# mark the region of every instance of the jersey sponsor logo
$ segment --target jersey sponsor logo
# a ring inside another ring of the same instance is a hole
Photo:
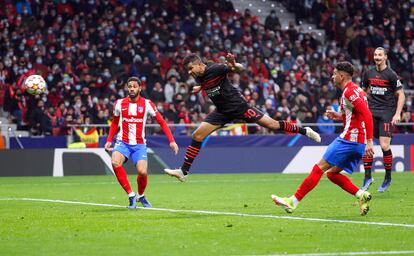
[[[124,108],[120,110],[125,111],[129,109],[127,108]]]
[[[397,87],[402,87],[402,84],[400,80],[398,78],[396,85],[397,83]]]
[[[370,89],[371,93],[371,94],[376,95],[385,95],[388,90],[388,88],[384,87],[373,87],[372,85]]]
[[[129,118],[123,118],[123,122],[134,123],[141,123],[143,122],[143,118],[136,118],[133,117]]]
[[[220,94],[220,91],[218,91],[222,88],[219,86],[209,89],[205,90],[208,96],[211,97],[215,96]]]

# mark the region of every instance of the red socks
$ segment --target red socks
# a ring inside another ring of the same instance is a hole
[[[311,172],[308,176],[302,183],[299,187],[294,196],[300,201],[301,200],[305,197],[307,193],[311,191],[319,182],[324,172],[323,172],[317,164],[315,164]]]
[[[145,191],[145,189],[147,185],[148,176],[146,175],[138,175],[137,177],[138,191],[138,195],[143,195]]]
[[[115,167],[113,166],[114,171],[117,178],[120,184],[123,188],[127,194],[129,194],[133,192],[129,183],[126,172],[123,166]],[[148,177],[147,175],[138,175],[137,177],[138,191],[138,195],[143,195],[145,191],[147,185]]]
[[[327,172],[327,176],[331,181],[339,186],[344,190],[353,195],[354,195],[358,192],[359,188],[355,185],[352,182],[348,177],[339,173]]]
[[[129,194],[133,192],[130,186],[125,169],[121,166],[117,167],[113,166],[113,169],[116,176],[120,184],[123,188],[127,194]]]

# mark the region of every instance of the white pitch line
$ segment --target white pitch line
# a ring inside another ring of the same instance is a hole
[[[414,254],[414,251],[378,251],[374,252],[345,252],[325,253],[315,253],[295,254],[277,254],[265,255],[268,256],[330,256],[355,255],[393,255],[410,254]]]
[[[137,207],[138,209],[156,211],[172,212],[185,213],[194,213],[212,215],[224,215],[228,216],[251,217],[261,218],[280,219],[300,220],[307,221],[324,222],[339,223],[360,224],[367,225],[386,226],[397,227],[414,228],[414,224],[391,223],[381,222],[356,221],[350,220],[325,219],[317,218],[308,218],[302,217],[284,216],[268,215],[252,214],[232,212],[222,212],[202,210],[187,210],[179,209],[157,208],[149,208]],[[75,201],[59,200],[46,199],[32,198],[0,198],[0,201],[8,201],[12,200],[27,201],[50,202],[52,203],[75,204],[82,205],[101,206],[106,207],[127,208],[121,205],[107,204],[84,202]]]
[[[101,185],[116,184],[120,184],[116,181],[109,181],[107,182],[66,182],[58,183],[60,182],[40,183],[0,183],[0,186],[9,186],[21,185],[23,186],[28,185],[32,186],[37,185],[45,186],[43,185],[62,186],[83,185],[87,184],[88,185]],[[253,179],[231,180],[191,180],[186,184],[197,183],[208,183],[212,182],[217,183],[233,183],[236,181],[240,183],[264,182],[270,182],[274,183],[275,182],[296,181],[300,181],[300,178],[293,178],[289,179],[285,179],[281,180],[273,179]],[[159,181],[151,181],[151,183],[158,184],[168,184],[179,183],[175,180],[161,180]]]

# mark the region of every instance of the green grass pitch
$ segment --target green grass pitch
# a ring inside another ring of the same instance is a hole
[[[154,207],[163,209],[149,210],[140,209],[132,210],[126,209],[127,198],[114,176],[83,176],[55,178],[47,177],[0,178],[0,255],[262,255],[299,254],[348,253],[352,252],[373,255],[377,252],[410,253],[414,254],[414,173],[393,173],[393,184],[387,193],[377,193],[376,189],[382,181],[383,173],[374,174],[375,182],[370,190],[374,196],[368,216],[360,216],[354,198],[323,177],[319,184],[301,203],[295,212],[289,215],[272,203],[270,195],[274,193],[283,196],[292,194],[305,176],[304,174],[229,174],[191,175],[189,181],[183,184],[170,177],[162,175],[150,175],[146,195]],[[63,200],[56,202],[17,200],[19,198]],[[363,174],[357,173],[350,177],[360,186]],[[130,183],[136,189],[136,176],[129,176]],[[81,204],[77,202],[101,204],[108,205]],[[65,201],[76,202],[71,205]],[[194,212],[201,209],[206,212]],[[242,217],[235,214],[247,214]]]

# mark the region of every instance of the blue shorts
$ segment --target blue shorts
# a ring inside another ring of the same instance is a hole
[[[114,147],[114,151],[118,151],[119,152],[128,159],[131,158],[135,166],[139,160],[147,160],[147,148],[145,144],[130,145],[125,143],[122,141],[117,140]]]
[[[336,166],[342,169],[351,174],[357,169],[358,165],[364,154],[366,145],[361,143],[351,142],[338,137],[329,145],[324,155],[323,154],[323,159],[332,165]]]

